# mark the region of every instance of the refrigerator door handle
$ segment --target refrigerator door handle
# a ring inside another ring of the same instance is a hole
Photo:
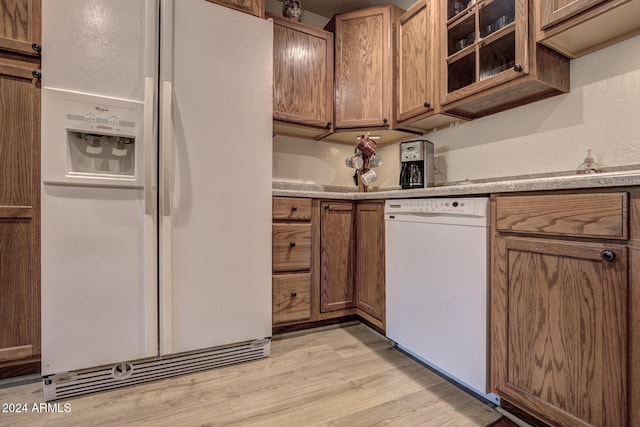
[[[154,120],[154,114],[155,106],[154,102],[155,88],[155,79],[152,77],[145,77],[145,84],[144,107],[144,130],[143,128],[144,136],[144,184],[145,214],[153,214],[155,209],[155,191],[156,187],[154,174],[155,164],[155,143]]]
[[[170,189],[172,172],[171,171],[172,129],[171,125],[172,109],[172,81],[163,81],[162,100],[161,110],[162,118],[161,140],[162,178],[162,193],[161,201],[162,205],[161,214],[167,216],[171,216],[171,193]]]

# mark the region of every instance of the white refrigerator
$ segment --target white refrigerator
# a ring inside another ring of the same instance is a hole
[[[55,0],[42,3],[42,374],[46,400],[58,399],[269,356],[271,321],[272,33],[272,22],[201,0]]]

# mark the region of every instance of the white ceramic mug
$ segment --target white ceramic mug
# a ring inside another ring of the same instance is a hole
[[[380,155],[376,154],[374,154],[370,159],[370,166],[373,167],[378,167],[382,165],[382,159]]]
[[[370,169],[360,175],[360,178],[362,182],[365,186],[369,186],[371,183],[377,179],[377,174],[374,170]]]
[[[345,164],[346,166],[351,168],[358,169],[362,168],[364,164],[364,161],[362,157],[357,155],[350,155],[352,156],[348,156],[345,160]]]

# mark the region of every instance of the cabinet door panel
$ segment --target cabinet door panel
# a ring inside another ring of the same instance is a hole
[[[621,245],[558,241],[512,237],[497,238],[495,259],[503,259],[504,270],[497,268],[492,285],[492,339],[493,345],[492,370],[504,371],[491,376],[498,394],[537,413],[553,425],[626,425],[626,399],[627,293],[627,248]],[[612,262],[603,261],[600,254],[608,249],[617,256]],[[501,315],[496,313],[496,309],[505,311]]]
[[[31,256],[33,249],[30,220],[16,220],[0,219],[0,273],[0,324],[4,325],[0,334],[0,352],[16,347],[34,344],[33,330],[37,307],[33,303],[36,291],[32,285],[32,278],[34,274],[31,263]],[[26,355],[8,351],[7,355],[24,357]],[[0,356],[0,363],[8,358]]]
[[[385,264],[384,215],[384,204],[358,204],[357,209],[356,224],[356,281],[357,307],[380,321],[384,319],[385,305]]]
[[[353,229],[354,225],[353,204],[348,202],[323,202],[321,216],[321,283],[320,287],[321,293],[321,313],[354,307],[354,248]]]
[[[41,44],[41,0],[3,0],[0,4],[0,39],[0,49],[3,49],[31,55],[40,55],[32,46],[33,43]]]
[[[288,22],[278,18],[274,18],[274,92],[273,107],[274,119],[298,123],[328,129],[333,115],[333,60],[332,55],[333,35],[327,32]]]
[[[336,128],[349,128],[369,126],[384,126],[391,119],[389,106],[391,77],[391,61],[389,25],[390,13],[388,7],[341,15],[337,17],[335,40],[336,40],[335,55],[336,60],[335,105]]]
[[[398,121],[402,121],[433,108],[435,104],[433,84],[434,80],[433,65],[434,58],[431,51],[436,48],[436,43],[433,37],[433,19],[431,15],[431,3],[422,0],[418,8],[411,10],[398,21],[398,76],[397,99],[397,113]]]
[[[540,24],[542,29],[545,29],[576,15],[594,6],[610,0],[552,0],[548,1],[540,1]]]
[[[0,60],[0,326],[0,369],[5,361],[7,366],[16,365],[15,360],[40,355],[40,339],[39,200],[40,139],[39,130],[40,106],[40,92],[31,74],[31,65],[18,66],[16,62],[7,62]],[[29,364],[38,360],[34,357],[30,358]],[[0,372],[0,377],[12,374]]]

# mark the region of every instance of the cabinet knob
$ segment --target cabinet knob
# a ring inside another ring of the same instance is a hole
[[[291,297],[293,298],[297,297],[297,293],[294,291],[295,292],[291,292]]]
[[[290,244],[290,248],[294,248],[296,245],[295,241],[291,241]]]
[[[37,79],[41,79],[42,75],[40,71],[36,70],[32,71],[32,76]]]
[[[430,108],[431,106],[432,105],[428,102],[425,102],[424,105],[425,108]]]
[[[328,121],[326,127],[327,129],[331,127],[332,123],[330,120],[329,123]]]
[[[385,125],[388,121],[388,119],[387,118],[383,118],[383,122]]]
[[[523,69],[521,65],[522,64],[517,64],[514,66],[514,70],[517,72],[521,72]]]
[[[611,262],[615,260],[616,256],[614,252],[609,250],[605,250],[601,252],[601,256],[602,260],[609,262]]]
[[[291,209],[292,212],[296,212],[298,210],[297,206],[292,206]]]
[[[40,51],[41,53],[41,46],[37,43],[33,43],[31,46],[34,51],[39,53]]]
[[[325,210],[329,210],[330,209],[330,205],[329,204],[325,204],[324,207]]]

